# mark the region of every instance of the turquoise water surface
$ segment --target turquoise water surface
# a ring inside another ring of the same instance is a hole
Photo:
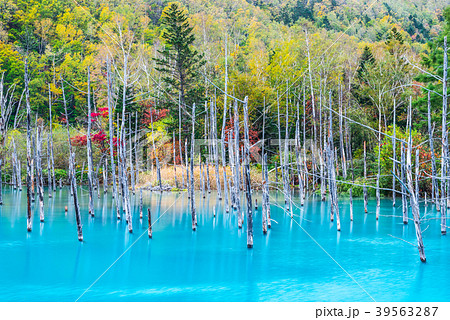
[[[88,199],[86,189],[79,190],[82,214],[84,242],[80,243],[77,237],[73,204],[67,189],[57,190],[52,199],[45,195],[45,223],[40,223],[37,205],[34,205],[33,231],[28,233],[26,229],[26,190],[19,192],[6,187],[3,191],[3,204],[0,208],[0,301],[344,301],[450,301],[450,236],[441,236],[438,215],[430,205],[421,209],[429,220],[423,222],[425,250],[428,263],[420,263],[417,248],[399,238],[415,243],[414,224],[403,226],[401,207],[393,208],[391,200],[382,200],[379,222],[375,218],[375,201],[369,201],[369,214],[364,214],[362,200],[354,200],[354,221],[350,223],[348,200],[340,199],[342,232],[337,232],[335,223],[329,221],[329,204],[313,197],[306,201],[304,208],[295,208],[293,219],[277,206],[272,204],[272,226],[267,235],[263,235],[261,224],[261,205],[254,217],[254,249],[246,249],[246,229],[238,229],[235,213],[226,214],[214,192],[203,200],[197,192],[198,229],[193,233],[187,195],[183,193],[155,193],[144,191],[144,213],[151,207],[153,223],[153,239],[148,239],[146,214],[140,222],[137,204],[138,194],[134,197],[133,234],[128,233],[125,221],[116,221],[110,193],[95,200],[95,218],[88,217]],[[270,201],[284,203],[282,195],[273,193]],[[63,211],[66,205],[70,208],[67,214]],[[260,194],[254,194],[260,204]],[[217,214],[213,217],[213,206]]]

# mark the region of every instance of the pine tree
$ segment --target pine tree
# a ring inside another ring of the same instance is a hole
[[[194,103],[201,103],[202,95],[203,90],[200,83],[198,70],[203,62],[203,56],[191,47],[195,39],[192,33],[193,27],[190,27],[187,16],[177,3],[171,3],[163,12],[161,19],[161,23],[165,28],[162,35],[165,43],[164,49],[157,52],[162,56],[153,60],[157,63],[156,69],[165,75],[163,80],[169,87],[170,91],[176,90],[175,97],[179,97],[182,106]]]
[[[359,65],[357,71],[358,76],[360,79],[363,78],[363,75],[366,70],[367,67],[373,65],[375,62],[375,60],[369,47],[365,45],[363,53],[361,57]]]

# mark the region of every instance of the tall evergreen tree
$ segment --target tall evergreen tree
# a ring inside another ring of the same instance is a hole
[[[363,78],[363,75],[366,70],[367,67],[373,65],[375,62],[375,60],[369,47],[367,46],[365,46],[363,50],[363,52],[361,56],[359,65],[357,71],[358,76],[360,79]]]
[[[163,80],[168,86],[170,92],[174,93],[175,98],[179,95],[181,106],[190,105],[193,103],[201,103],[202,97],[203,89],[199,80],[199,69],[203,61],[203,55],[199,54],[192,46],[195,38],[192,33],[193,27],[189,26],[188,18],[183,9],[176,3],[172,3],[165,8],[161,17],[162,24],[165,28],[162,35],[165,45],[163,50],[158,51],[161,57],[155,59],[157,65],[156,69],[164,74]],[[174,111],[178,109],[172,104],[172,110]]]

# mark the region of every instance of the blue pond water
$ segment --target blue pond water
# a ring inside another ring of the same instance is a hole
[[[180,193],[163,194],[144,192],[144,209],[151,207],[153,220],[153,239],[147,239],[147,220],[140,221],[137,206],[133,215],[134,233],[128,233],[125,222],[115,220],[110,194],[95,200],[96,216],[91,219],[87,213],[87,190],[80,190],[84,240],[83,244],[78,242],[73,206],[67,189],[58,190],[52,199],[45,197],[46,223],[40,223],[38,212],[34,211],[33,229],[31,233],[26,232],[26,193],[3,188],[4,204],[0,208],[0,301],[125,301],[373,301],[443,301],[450,301],[450,238],[440,235],[439,220],[424,221],[424,239],[427,264],[420,262],[416,248],[398,238],[415,243],[413,222],[403,226],[401,218],[391,215],[401,215],[401,207],[393,208],[390,200],[382,200],[379,222],[375,218],[375,201],[369,201],[369,214],[364,214],[362,200],[354,200],[354,221],[350,223],[348,201],[340,199],[342,231],[337,233],[335,223],[329,221],[329,203],[310,198],[302,209],[296,207],[293,220],[275,205],[272,205],[272,227],[266,236],[261,233],[261,206],[254,218],[254,249],[246,249],[246,231],[238,229],[236,214],[225,214],[213,193],[204,200],[197,193],[198,229],[192,232],[187,195]],[[430,205],[420,209],[429,218],[439,217]],[[272,194],[272,201],[284,202],[281,195]],[[69,205],[69,212],[65,215],[64,208]],[[136,206],[138,198],[137,194],[133,201]],[[218,214],[213,217],[213,206]],[[254,194],[260,203],[260,194]]]

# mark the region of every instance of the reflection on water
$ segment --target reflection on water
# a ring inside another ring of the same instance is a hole
[[[265,236],[262,232],[261,197],[256,191],[253,195],[260,205],[254,214],[254,249],[247,249],[245,223],[243,230],[237,227],[236,211],[225,212],[223,203],[217,200],[215,193],[196,196],[198,219],[198,231],[192,232],[188,196],[184,193],[159,193],[143,192],[144,218],[139,220],[139,193],[132,198],[133,233],[128,233],[124,219],[118,221],[115,215],[111,193],[103,194],[95,202],[95,219],[88,216],[87,190],[79,190],[83,227],[84,243],[78,243],[73,203],[67,188],[57,191],[51,199],[45,198],[45,223],[39,223],[37,203],[33,205],[33,232],[26,232],[26,190],[19,192],[6,187],[3,191],[4,205],[0,207],[0,301],[74,301],[119,257],[123,255],[79,301],[371,301],[370,297],[344,272],[343,267],[376,301],[450,301],[450,291],[446,281],[436,281],[436,274],[442,279],[450,278],[449,239],[441,236],[438,218],[424,222],[427,264],[420,263],[416,247],[396,238],[415,243],[413,222],[403,226],[400,207],[392,208],[392,200],[382,200],[377,222],[375,200],[369,200],[369,213],[365,215],[362,200],[354,200],[354,221],[350,222],[348,200],[340,198],[341,232],[336,232],[336,222],[329,221],[329,204],[312,195],[303,207],[293,206],[293,220],[283,211],[284,197],[280,194],[273,193],[270,201],[279,201],[278,206],[272,205],[272,227]],[[147,237],[147,208],[151,208],[153,225],[153,239]],[[439,217],[430,203],[422,212],[428,219]]]

